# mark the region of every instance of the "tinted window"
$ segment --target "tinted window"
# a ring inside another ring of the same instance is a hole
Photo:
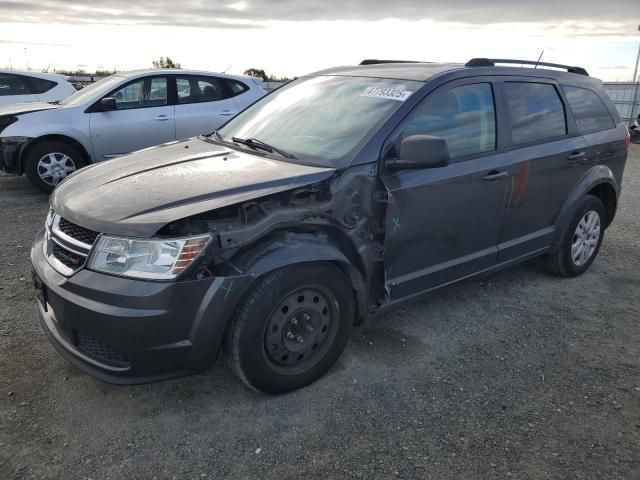
[[[442,92],[437,92],[430,95],[411,113],[406,125],[403,130],[402,138],[417,134],[424,134],[444,138],[447,143],[451,160],[494,150],[496,142],[495,113],[493,94],[490,84],[483,83],[458,87]]]
[[[57,83],[53,81],[32,77],[28,77],[30,78],[26,79],[29,84],[31,93],[39,94],[44,93],[50,90],[55,87]]]
[[[115,98],[116,102],[116,106],[118,110],[159,106],[167,105],[167,80],[163,77],[155,77],[141,79],[128,84],[107,96]]]
[[[230,91],[231,91],[233,96],[234,96],[238,95],[249,89],[249,87],[243,83],[235,80],[228,80],[226,81]]]
[[[508,82],[504,84],[512,126],[512,140],[515,145],[567,135],[564,106],[554,86],[550,84],[515,82]]]
[[[222,82],[218,79],[213,77],[200,77],[191,76],[187,77],[177,77],[176,81],[177,87],[178,103],[181,104],[216,101],[226,98]]]
[[[584,134],[614,128],[615,124],[607,108],[599,96],[594,92],[590,90],[582,88],[567,86],[562,86],[563,90],[573,114],[580,132]]]
[[[19,76],[15,75],[0,74],[0,96],[19,95],[23,95],[31,93],[27,89],[26,85],[22,81]]]

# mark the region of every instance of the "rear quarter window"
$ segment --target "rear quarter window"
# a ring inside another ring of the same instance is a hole
[[[230,92],[231,92],[232,96],[236,96],[250,89],[249,88],[246,84],[245,84],[239,81],[227,79],[226,82]]]
[[[27,84],[29,85],[31,93],[37,94],[41,94],[46,92],[54,88],[57,84],[56,82],[49,80],[38,78],[33,77],[25,78]]]
[[[512,144],[518,145],[565,136],[567,132],[566,119],[564,106],[556,89],[553,84],[526,82],[505,82],[504,87],[507,100],[512,129]]]
[[[596,93],[591,90],[584,88],[563,85],[562,88],[573,114],[580,133],[585,134],[615,128],[615,123],[602,99]]]

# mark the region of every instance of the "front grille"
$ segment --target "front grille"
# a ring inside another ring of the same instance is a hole
[[[99,234],[99,233],[85,228],[68,221],[60,216],[58,227],[63,233],[74,239],[78,241],[92,246]]]
[[[64,265],[70,269],[75,270],[79,268],[84,263],[85,257],[76,254],[65,249],[57,244],[54,243],[52,247],[52,253],[54,257]]]
[[[120,367],[125,367],[129,366],[129,361],[127,357],[112,347],[99,341],[88,335],[75,330],[74,329],[75,346],[83,353],[91,358],[104,363]]]

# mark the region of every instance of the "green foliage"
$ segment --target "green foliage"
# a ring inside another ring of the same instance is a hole
[[[271,75],[266,74],[266,72],[262,69],[250,68],[244,71],[244,75],[249,76],[260,78],[266,82],[286,82],[290,81],[294,79],[286,77],[278,77]]]
[[[160,59],[152,61],[153,67],[157,69],[180,69],[181,67],[180,63],[174,62],[171,58],[167,56],[168,57],[160,57]]]

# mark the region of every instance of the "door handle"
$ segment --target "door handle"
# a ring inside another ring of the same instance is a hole
[[[159,115],[155,117],[155,120],[160,121],[166,121],[170,119],[171,118],[167,115]]]
[[[225,110],[221,112],[220,115],[225,116],[232,116],[238,113],[230,110]]]
[[[577,160],[584,157],[585,156],[585,152],[583,151],[577,151],[579,152],[574,152],[567,156],[567,159],[573,161],[573,160]]]
[[[506,177],[509,173],[506,171],[491,170],[488,174],[481,178],[485,181],[494,181],[501,178]]]

